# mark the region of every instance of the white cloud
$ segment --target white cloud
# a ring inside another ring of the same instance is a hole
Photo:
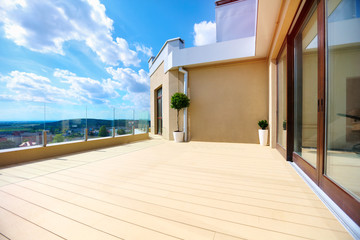
[[[110,67],[105,70],[112,76],[113,81],[111,82],[119,85],[120,89],[129,92],[122,99],[132,101],[135,106],[140,107],[148,107],[150,102],[150,98],[149,94],[150,84],[148,73],[142,69],[136,72],[132,69],[128,68],[119,68],[115,69]]]
[[[135,47],[137,52],[141,52],[145,54],[145,55],[149,57],[153,56],[152,48],[151,47],[149,48],[143,45],[137,44],[136,42]]]
[[[17,71],[13,71],[7,76],[2,76],[0,80],[5,82],[7,90],[9,90],[9,93],[5,95],[1,95],[0,98],[4,100],[30,101],[39,102],[67,102],[69,98],[73,97],[72,94],[63,89],[61,89],[51,85],[51,81],[48,78],[31,73],[21,72]]]
[[[0,0],[0,22],[2,22],[6,38],[10,39],[18,45],[25,47],[33,51],[48,53],[64,54],[63,46],[64,42],[72,40],[82,41],[95,52],[104,63],[115,66],[121,61],[126,66],[132,65],[138,66],[140,62],[135,51],[131,50],[126,40],[122,38],[118,38],[114,41],[112,35],[113,25],[113,21],[105,15],[105,6],[97,0],[71,0],[73,1],[63,0],[52,1],[46,0],[15,0],[17,1]]]
[[[209,21],[210,22],[204,21],[202,21],[202,22],[194,24],[194,45],[196,46],[200,46],[215,43],[216,41],[216,23]]]
[[[76,94],[78,99],[85,99],[92,103],[99,104],[106,103],[110,100],[107,99],[115,98],[120,96],[115,90],[111,82],[107,80],[103,80],[103,82],[89,78],[75,76],[77,75],[66,70],[56,69],[53,76],[61,80],[61,82],[69,84],[69,92]]]
[[[120,85],[122,90],[125,90],[131,92],[147,92],[149,89],[149,77],[147,73],[142,69],[138,71],[138,73],[133,70],[134,69],[126,68],[119,68],[115,69],[111,67],[106,68],[106,69],[109,74],[112,75],[112,78],[117,81]]]
[[[49,78],[32,73],[13,71],[8,76],[0,76],[0,82],[4,82],[7,90],[7,94],[0,94],[0,100],[17,101],[43,102],[47,102],[71,104],[79,104],[83,103],[98,104],[109,103],[109,99],[120,97],[120,96],[116,90],[121,87],[118,83],[110,80],[103,80],[102,82],[90,78],[80,77],[75,74],[65,70],[56,69],[53,74],[55,79],[63,83],[67,84],[67,88],[56,87]]]

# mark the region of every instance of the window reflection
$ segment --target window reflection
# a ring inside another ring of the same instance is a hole
[[[326,166],[325,170],[328,177],[329,177],[346,190],[359,199],[360,199],[360,70],[359,66],[360,60],[360,1],[356,0],[327,0],[327,67],[327,108],[326,131],[327,136]]]
[[[282,52],[279,59],[278,60],[277,66],[278,82],[278,100],[277,133],[277,143],[286,149],[287,123],[286,119],[287,107],[287,90],[286,92],[287,86],[287,80],[286,76],[287,72],[286,55],[287,57],[286,47]]]
[[[294,103],[294,151],[314,167],[316,167],[317,149],[317,106],[318,72],[318,52],[317,29],[317,12],[315,4],[304,24],[296,36],[294,42],[295,47],[294,58],[294,84],[295,82],[294,95],[295,99]]]

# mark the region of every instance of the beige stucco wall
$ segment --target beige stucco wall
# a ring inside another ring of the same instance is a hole
[[[278,18],[276,29],[273,38],[272,44],[270,48],[269,55],[268,63],[269,73],[269,110],[269,118],[270,140],[270,147],[276,147],[276,141],[277,121],[278,121],[276,113],[277,109],[277,76],[276,59],[280,51],[295,15],[301,1],[299,0],[284,0],[282,3],[280,12]]]
[[[276,111],[277,105],[277,96],[276,98],[277,90],[277,68],[276,61],[273,60],[268,62],[269,74],[268,73],[269,91],[269,100],[268,98],[269,104],[269,128],[268,126],[269,132],[269,144],[271,148],[275,148],[276,146],[276,141],[277,119]]]
[[[270,49],[269,54],[270,59],[274,60],[277,58],[278,54],[280,51],[287,34],[294,18],[296,14],[296,12],[301,2],[301,0],[283,0],[279,16],[278,17],[277,25],[276,29]]]
[[[262,119],[268,119],[268,68],[266,60],[260,61],[246,62],[218,65],[188,69],[189,73],[189,94],[191,101],[189,109],[189,139],[199,141],[226,142],[258,143],[258,121]]]
[[[150,105],[151,119],[151,133],[155,134],[156,126],[157,123],[156,118],[156,102],[157,100],[155,95],[157,90],[162,86],[162,114],[163,122],[162,135],[165,139],[172,140],[173,136],[172,132],[176,130],[176,111],[170,108],[171,97],[174,93],[179,92],[183,92],[183,74],[178,72],[178,70],[171,70],[165,73],[164,72],[164,64],[162,63],[154,73],[150,77],[150,97],[151,101]],[[180,114],[180,126],[182,126],[182,114]]]

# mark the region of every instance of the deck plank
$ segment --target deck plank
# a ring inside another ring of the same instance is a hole
[[[24,226],[24,231],[14,231],[13,224],[1,225],[5,236],[17,239],[29,232],[39,232],[39,239],[53,239],[40,234],[50,234],[54,238],[62,237],[68,239],[108,239],[176,239],[209,240],[264,239],[352,239],[344,228],[292,168],[276,150],[252,144],[191,142],[182,144],[159,140],[150,140],[98,150],[69,155],[42,161],[0,169],[0,219],[8,218],[19,227]]]

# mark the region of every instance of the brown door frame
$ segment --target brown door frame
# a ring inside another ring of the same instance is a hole
[[[285,159],[286,157],[286,148],[278,143],[278,136],[279,128],[282,128],[279,125],[278,116],[279,118],[278,112],[279,114],[279,72],[277,66],[278,68],[279,59],[285,48],[288,50],[286,40],[285,40],[282,46],[276,59],[276,97],[277,95],[276,102],[276,132],[275,136],[276,142],[276,148],[281,154]],[[288,64],[288,58],[286,55],[286,64]],[[286,77],[285,81],[287,81],[287,74],[286,72]]]
[[[162,103],[162,94],[163,94],[161,91],[161,95],[159,98],[158,93],[159,90],[163,91],[162,90],[162,86],[161,86],[155,90],[156,96],[156,121],[155,126],[156,126],[155,130],[155,134],[162,135],[162,127],[163,123],[162,122],[162,115],[163,109],[161,106],[161,117],[159,117],[159,113],[158,104],[160,98],[161,100],[161,105]],[[159,126],[158,121],[161,120],[161,125],[159,129]]]
[[[333,181],[325,175],[325,168],[326,146],[325,137],[326,125],[325,121],[326,117],[326,34],[326,21],[325,0],[308,0],[305,3],[291,33],[288,34],[285,40],[287,49],[287,137],[286,160],[295,162],[321,189],[357,224],[360,225],[360,202],[348,193]],[[297,33],[301,27],[313,5],[317,3],[318,35],[318,102],[317,125],[317,167],[316,169],[300,156],[294,152],[294,90],[295,86],[294,81],[294,40]]]
[[[288,104],[287,109],[288,127],[287,134],[288,132],[287,145],[287,161],[294,161],[317,185],[319,180],[317,169],[315,168],[301,157],[301,156],[294,152],[294,127],[295,121],[294,117],[295,111],[294,109],[295,97],[294,58],[295,57],[294,50],[295,45],[294,40],[297,34],[302,26],[314,4],[318,4],[317,8],[319,8],[319,1],[312,0],[306,1],[296,22],[292,31],[287,39],[288,55],[287,64],[288,62]],[[317,145],[317,164],[319,160],[319,150],[321,147],[318,140]],[[318,125],[319,123],[319,111],[318,113]],[[319,136],[319,127],[317,133]],[[318,96],[319,99],[319,93]]]

